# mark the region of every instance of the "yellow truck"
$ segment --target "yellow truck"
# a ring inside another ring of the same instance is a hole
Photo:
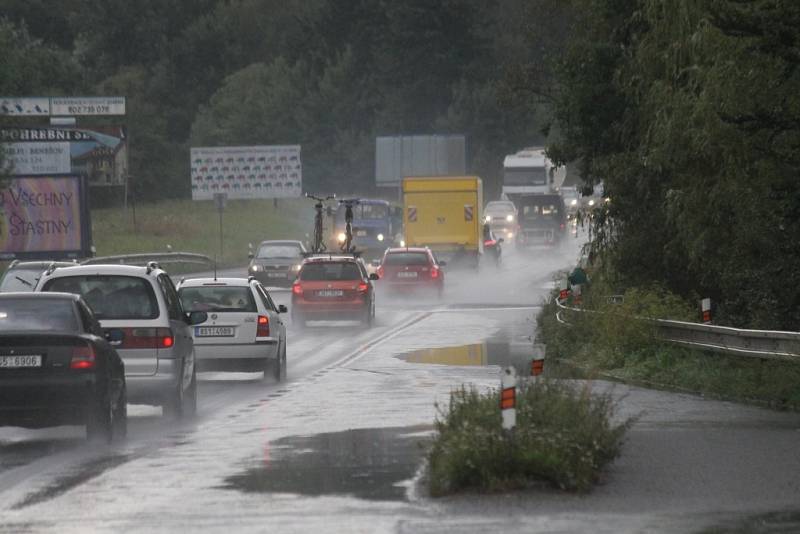
[[[439,258],[451,261],[463,261],[477,268],[483,251],[482,180],[476,176],[463,176],[457,177],[431,176],[429,177],[407,177],[403,178],[404,228],[404,240],[407,247],[417,247],[428,246]]]

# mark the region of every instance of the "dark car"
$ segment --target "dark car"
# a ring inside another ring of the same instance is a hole
[[[101,328],[90,309],[79,295],[64,293],[7,293],[0,295],[0,425],[34,428],[62,425],[86,425],[87,438],[109,442],[125,436],[127,427],[127,403],[124,364],[115,350],[105,339]]]
[[[290,287],[294,281],[300,269],[306,250],[302,242],[291,240],[270,240],[261,242],[256,253],[250,253],[251,262],[248,268],[249,274],[257,279],[262,285],[270,287]]]
[[[438,262],[432,252],[427,248],[404,248],[388,248],[377,269],[377,273],[381,281],[380,286],[388,292],[407,294],[411,291],[428,291],[441,297],[443,293],[445,276],[442,268],[446,262]]]
[[[21,261],[15,260],[9,266],[0,280],[0,293],[9,292],[22,292],[33,291],[42,274],[51,267],[64,267],[77,265],[75,263],[59,261]]]
[[[553,248],[559,246],[566,235],[566,208],[562,197],[557,194],[527,194],[516,197],[516,203],[519,213],[520,230],[517,242],[519,246],[531,248],[536,247]]]
[[[332,256],[312,257],[304,260],[298,276],[292,287],[292,317],[294,323],[303,326],[307,320],[359,320],[368,325],[372,324],[375,313],[375,293],[372,281],[379,278],[377,274],[368,274],[362,259],[349,256]]]

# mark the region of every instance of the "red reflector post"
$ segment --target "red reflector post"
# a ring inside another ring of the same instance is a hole
[[[531,376],[538,376],[542,374],[544,369],[544,359],[533,359],[531,365]]]
[[[501,409],[508,409],[515,408],[516,398],[516,388],[514,387],[503,389],[501,393]]]

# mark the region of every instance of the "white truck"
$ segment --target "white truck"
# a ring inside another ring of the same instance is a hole
[[[504,170],[502,192],[502,198],[513,201],[517,195],[535,193],[544,194],[557,192],[566,178],[566,166],[555,166],[546,155],[544,147],[530,147],[505,157],[503,166]]]

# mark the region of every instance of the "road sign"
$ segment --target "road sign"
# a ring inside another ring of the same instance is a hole
[[[50,99],[47,97],[25,97],[21,98],[11,97],[2,97],[0,100],[0,115],[19,116],[48,116],[50,113]]]
[[[214,193],[214,200],[215,206],[218,211],[223,211],[226,206],[227,198],[228,198],[226,193]]]
[[[13,175],[68,174],[71,170],[70,142],[25,142],[23,143],[8,143],[2,147],[5,162],[11,165],[11,171]]]
[[[98,115],[126,115],[126,101],[125,97],[52,97],[50,100],[50,114],[54,116],[75,116]]]

